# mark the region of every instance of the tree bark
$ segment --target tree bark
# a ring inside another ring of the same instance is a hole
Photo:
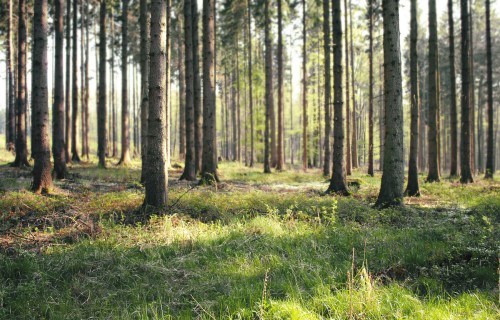
[[[494,138],[494,121],[493,98],[493,90],[492,67],[492,49],[491,28],[490,5],[490,0],[485,0],[486,30],[486,37],[487,71],[487,106],[488,104],[487,112],[488,116],[487,141],[487,152],[486,163],[485,178],[492,179],[495,171]]]
[[[461,43],[462,70],[461,74],[462,80],[461,107],[461,148],[460,152],[461,172],[461,183],[472,183],[473,181],[471,166],[471,161],[470,114],[470,60],[469,25],[468,0],[460,0],[461,10],[461,34],[462,38]]]
[[[451,144],[450,167],[450,176],[453,177],[458,175],[458,158],[458,139],[457,124],[458,124],[457,115],[456,83],[455,60],[455,51],[454,30],[453,7],[453,0],[448,0],[448,17],[449,39],[449,52],[450,74],[450,86],[451,84],[450,92],[451,90],[450,99],[450,112]]]
[[[64,94],[64,83],[63,52],[63,40],[64,0],[55,0],[55,20],[54,24],[55,34],[55,73],[54,96],[52,111],[52,122],[53,126],[52,131],[52,151],[54,159],[54,170],[56,179],[62,179],[66,178],[67,173],[65,149],[65,142],[64,137],[65,133],[64,128],[65,115]]]
[[[65,140],[64,138],[65,146],[65,159],[67,164],[70,160],[70,150],[71,128],[71,93],[70,89],[71,85],[71,24],[71,7],[72,3],[71,0],[67,0],[66,7],[66,62],[65,99]]]
[[[307,129],[308,125],[307,106],[307,48],[306,17],[306,0],[302,0],[302,29],[303,44],[302,51],[302,72],[303,76],[302,83],[302,98],[303,126],[302,141],[303,151],[302,160],[303,170],[307,172],[308,162],[308,149],[307,151],[308,137]]]
[[[195,125],[194,102],[194,78],[193,55],[193,31],[192,7],[191,0],[184,0],[184,27],[185,49],[186,90],[186,140],[186,151],[184,171],[179,180],[185,180],[192,181],[196,180],[195,146]]]
[[[355,71],[354,64],[355,66],[354,54],[354,50],[353,33],[351,32],[350,35],[350,47],[351,65],[351,69],[352,95],[353,104],[352,113],[352,129],[351,150],[351,154],[352,168],[358,168],[359,164],[358,163],[358,149],[357,142],[358,144],[357,123],[357,115],[356,111],[357,105],[356,99],[355,76]],[[349,0],[350,27],[351,30],[353,29],[352,22],[353,21],[352,14],[352,9],[351,0]],[[346,66],[347,69],[350,66]]]
[[[33,60],[32,69],[33,73],[32,82],[32,99],[33,124],[32,131],[34,145],[32,146],[34,161],[32,191],[36,193],[49,192],[52,185],[49,133],[49,119],[48,96],[47,71],[47,37],[48,29],[47,14],[48,16],[47,0],[39,0],[34,2],[33,38],[34,42],[33,47]]]
[[[127,166],[130,162],[130,137],[129,122],[130,124],[128,105],[128,12],[129,0],[122,0],[122,38],[121,63],[121,77],[122,83],[121,94],[122,110],[121,145],[122,148],[121,153],[121,157],[118,164]]]
[[[169,127],[166,115],[167,111],[165,89],[166,91],[166,74],[164,71],[166,68],[166,39],[167,35],[166,28],[167,5],[165,0],[153,0],[151,4],[151,27],[149,89],[149,101],[147,146],[146,187],[144,205],[160,208],[165,207],[167,203],[168,183],[166,133]]]
[[[150,61],[149,57],[150,33],[150,16],[148,8],[148,0],[140,0],[140,56],[141,84],[141,107],[140,105],[141,113],[141,157],[142,161],[141,166],[141,181],[146,182],[148,139],[148,124],[149,102],[149,67]]]
[[[439,135],[438,126],[439,118],[438,114],[439,104],[438,94],[439,88],[438,76],[439,71],[438,66],[438,53],[437,30],[436,0],[429,0],[429,68],[428,72],[429,90],[428,130],[428,171],[427,182],[438,182],[440,179],[439,154]]]
[[[266,107],[264,143],[265,143],[264,166],[264,173],[271,173],[271,167],[273,158],[271,153],[271,160],[270,157],[270,148],[273,149],[270,141],[270,130],[272,136],[272,121],[274,120],[272,116],[273,104],[273,84],[272,79],[273,75],[272,68],[272,45],[270,35],[270,25],[269,0],[265,0],[265,103]]]
[[[325,64],[324,68],[325,80],[324,105],[325,119],[325,129],[324,152],[323,176],[329,177],[331,172],[331,154],[330,146],[331,124],[330,103],[331,97],[331,61],[330,57],[331,53],[330,47],[331,43],[330,38],[330,12],[329,1],[323,1],[323,24],[324,46]]]
[[[6,146],[7,150],[11,152],[15,150],[16,129],[15,100],[14,68],[14,48],[13,35],[14,31],[13,14],[13,1],[9,1],[9,10],[8,31],[7,60],[7,80],[6,78],[7,83],[8,105],[6,109],[7,110],[6,119]]]
[[[379,208],[394,205],[402,205],[403,201],[404,171],[404,158],[403,137],[404,139],[402,92],[401,57],[399,23],[399,0],[383,0],[383,16],[384,36],[383,40],[384,58],[385,118],[391,120],[386,122],[385,142],[384,151],[384,167],[380,192],[376,204]]]
[[[82,27],[82,35],[85,31],[85,50],[84,73],[84,79],[85,89],[83,98],[84,106],[84,110],[85,124],[83,128],[83,149],[82,156],[86,156],[87,162],[89,159],[89,143],[88,139],[89,131],[89,72],[89,11],[89,1],[86,0],[84,10],[84,18],[81,20],[84,21],[84,31]]]
[[[185,89],[185,72],[183,60],[184,56],[185,56],[184,43],[183,41],[178,41],[178,57],[179,79],[179,156],[180,160],[185,160],[186,144],[186,109],[185,100],[186,96]],[[179,37],[183,36],[182,35],[183,27],[183,21],[182,16],[183,15],[179,14]]]
[[[345,173],[344,158],[344,138],[343,115],[342,72],[342,39],[341,8],[340,0],[332,0],[333,12],[333,34],[335,39],[333,48],[334,52],[334,135],[333,158],[333,166],[332,175],[329,187],[327,191],[329,193],[336,193],[342,195],[348,195]]]
[[[78,100],[79,96],[78,91],[78,49],[77,25],[78,5],[78,0],[73,0],[73,35],[72,42],[73,46],[72,57],[72,117],[71,140],[71,144],[72,162],[78,163],[80,162],[80,158],[78,154],[77,128],[78,112]]]
[[[192,9],[191,13],[192,17],[192,30],[193,52],[193,69],[194,111],[194,123],[195,145],[195,173],[201,172],[203,147],[203,120],[201,102],[201,89],[199,47],[199,31],[198,24],[199,20],[198,5],[196,0],[191,0]]]
[[[25,0],[19,0],[18,5],[18,50],[17,83],[18,87],[17,92],[17,105],[16,116],[17,120],[16,131],[16,156],[13,165],[15,167],[29,167],[26,134],[26,104],[27,106],[26,97],[27,94],[26,89],[26,66],[27,62],[26,53],[27,42],[26,17],[26,4]]]
[[[374,123],[373,100],[373,87],[374,83],[373,68],[373,0],[369,0],[369,11],[368,15],[369,23],[369,109],[368,113],[369,129],[368,155],[368,174],[374,177]]]
[[[282,0],[277,0],[278,14],[278,35],[277,54],[278,68],[277,72],[278,80],[278,135],[277,154],[277,158],[276,169],[280,171],[284,169],[284,165],[285,161],[284,156],[284,105],[283,72],[283,39],[282,4]]]
[[[253,92],[252,69],[252,45],[251,22],[251,11],[250,0],[247,0],[248,18],[247,16],[248,28],[248,70],[249,92],[249,102],[250,124],[250,138],[251,142],[250,153],[250,158],[249,167],[253,167],[254,163],[254,126],[253,103]]]
[[[102,168],[106,168],[105,156],[106,158],[107,142],[106,135],[107,137],[107,110],[106,106],[107,96],[107,92],[106,61],[107,57],[106,28],[106,0],[100,0],[100,22],[99,45],[99,87],[98,114],[97,118],[98,124],[98,155],[99,161],[98,166]]]
[[[203,156],[201,178],[201,183],[212,184],[219,181],[217,173],[217,149],[216,114],[215,67],[216,67],[215,54],[215,0],[204,0],[203,5]]]
[[[350,83],[349,60],[349,43],[348,38],[349,32],[348,27],[348,1],[344,0],[344,24],[346,29],[345,42],[345,52],[346,78],[346,114],[346,142],[347,146],[346,151],[346,174],[350,176],[352,172],[351,145],[350,135],[351,133],[351,124],[350,113],[351,115],[350,106]],[[349,31],[352,32],[352,29]]]
[[[113,146],[112,157],[114,158],[118,156],[118,148],[117,143],[118,145],[117,122],[117,118],[116,105],[115,101],[116,99],[114,82],[115,76],[114,68],[115,66],[115,32],[114,11],[112,8],[111,13],[111,44],[112,42],[111,51],[111,91],[112,99],[111,103],[112,107],[112,134]]]
[[[410,43],[410,60],[411,110],[411,126],[410,149],[408,173],[408,182],[406,191],[406,195],[411,196],[419,196],[420,194],[419,188],[417,160],[418,156],[419,117],[420,100],[419,96],[418,79],[418,56],[417,52],[418,32],[417,9],[417,0],[411,0],[411,20]]]

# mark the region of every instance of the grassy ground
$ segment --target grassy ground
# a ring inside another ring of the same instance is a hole
[[[0,319],[63,319],[100,318],[137,319],[179,318],[292,319],[500,319],[499,291],[500,181],[480,181],[465,188],[454,180],[422,185],[423,197],[416,199],[406,199],[406,207],[379,211],[370,207],[376,198],[381,176],[371,178],[358,171],[351,178],[359,185],[348,198],[322,196],[328,182],[315,170],[305,173],[293,170],[264,176],[259,168],[251,169],[232,163],[221,163],[220,168],[222,183],[215,187],[196,187],[192,184],[178,181],[180,169],[170,171],[169,215],[140,211],[144,192],[139,182],[139,164],[134,162],[129,168],[96,169],[95,162],[70,167],[71,178],[57,183],[51,195],[41,196],[29,193],[30,171],[11,169],[4,165],[13,159],[11,155],[0,153]]]

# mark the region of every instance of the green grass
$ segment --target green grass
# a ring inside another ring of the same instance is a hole
[[[111,166],[106,170],[96,168],[93,157],[91,163],[72,166],[70,179],[56,183],[53,195],[35,195],[26,190],[29,185],[29,172],[0,166],[0,319],[66,319],[100,318],[127,319],[326,319],[500,319],[499,286],[500,213],[499,182],[480,181],[467,188],[448,180],[438,184],[422,184],[423,196],[419,199],[406,199],[406,207],[379,211],[372,208],[379,186],[379,176],[372,178],[359,171],[352,176],[362,185],[348,198],[322,196],[328,184],[317,169],[305,173],[293,170],[267,175],[261,173],[261,168],[250,169],[234,163],[221,163],[220,170],[223,182],[215,187],[193,187],[191,183],[177,181],[180,170],[170,171],[169,214],[142,211],[143,191],[138,181],[140,174],[138,161],[125,168]],[[0,163],[10,161],[10,155],[0,154]]]

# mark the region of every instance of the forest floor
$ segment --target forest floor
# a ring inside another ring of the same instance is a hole
[[[348,179],[352,182],[352,195],[348,197],[323,196],[328,184],[318,169],[306,173],[294,170],[264,175],[260,167],[252,169],[237,163],[220,163],[221,183],[215,187],[199,187],[192,183],[178,181],[181,169],[170,170],[168,214],[141,211],[143,188],[139,182],[139,162],[134,162],[126,168],[109,165],[109,170],[97,169],[95,157],[88,163],[70,166],[70,178],[57,182],[51,195],[35,195],[28,191],[32,172],[8,167],[13,155],[0,152],[0,319],[76,319],[93,318],[142,319],[219,319],[223,318],[248,319],[500,319],[499,273],[500,231],[500,180],[486,181],[480,179],[470,186],[463,186],[455,179],[443,179],[442,183],[426,184],[421,180],[422,198],[405,198],[405,207],[380,210],[372,209],[380,184],[380,172],[373,178],[358,170]]]

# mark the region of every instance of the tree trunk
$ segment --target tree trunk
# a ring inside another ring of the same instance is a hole
[[[357,126],[357,115],[356,110],[357,106],[356,99],[355,76],[355,71],[354,64],[355,66],[354,53],[354,49],[353,34],[351,31],[350,36],[350,47],[351,65],[351,69],[352,95],[353,104],[352,117],[352,128],[351,151],[351,156],[352,168],[358,168],[359,164],[358,163],[358,149],[357,145],[358,141]],[[350,27],[350,30],[353,30],[352,21],[353,21],[352,14],[352,7],[351,0],[349,0]],[[347,69],[350,66],[346,66]]]
[[[457,115],[456,83],[455,62],[455,51],[454,30],[453,7],[453,0],[448,0],[448,17],[449,39],[449,52],[450,74],[450,86],[451,84],[450,92],[451,90],[450,99],[450,113],[451,141],[450,176],[453,177],[458,175],[458,169],[457,171],[458,163],[457,159],[458,153],[458,141],[457,124],[458,124]]]
[[[253,167],[254,163],[254,125],[253,102],[253,92],[252,69],[252,44],[251,21],[251,11],[250,0],[247,0],[248,18],[247,16],[248,30],[248,70],[249,92],[249,102],[250,124],[250,145],[251,143],[250,152],[250,158],[249,167]]]
[[[333,34],[335,39],[333,48],[334,52],[334,137],[333,160],[333,171],[329,187],[327,191],[329,193],[336,193],[342,195],[347,195],[348,193],[345,175],[344,158],[344,142],[343,113],[342,106],[343,108],[342,79],[342,36],[341,9],[340,0],[332,0],[333,12]]]
[[[47,17],[48,13],[47,0],[39,0],[34,2],[33,37],[33,60],[32,69],[33,73],[32,82],[32,97],[33,101],[32,106],[33,117],[32,130],[34,146],[32,146],[35,163],[33,170],[33,180],[31,188],[36,193],[49,192],[52,185],[49,133],[49,119],[48,96],[47,73],[47,40],[48,26]]]
[[[116,105],[115,101],[116,99],[114,82],[115,76],[114,68],[115,64],[115,32],[114,11],[112,8],[111,13],[111,41],[112,45],[111,47],[112,51],[111,56],[111,87],[112,103],[111,101],[112,109],[112,126],[113,146],[112,157],[114,158],[118,156],[118,150],[117,141],[118,137],[117,130],[117,118]]]
[[[167,8],[166,0],[153,0],[151,4],[151,34],[149,88],[149,100],[147,147],[146,186],[144,206],[165,207],[167,203],[168,183],[166,134],[168,128],[166,113],[168,109],[166,105],[165,93],[166,87],[166,60],[165,49],[167,33],[166,30]]]
[[[14,28],[13,17],[13,1],[9,1],[9,10],[8,33],[7,56],[7,86],[8,102],[6,118],[6,146],[7,150],[11,152],[15,150],[16,129],[15,100],[14,68],[14,50],[13,33],[15,32]]]
[[[330,103],[331,97],[331,70],[330,47],[331,43],[330,38],[330,20],[329,18],[330,14],[329,1],[323,1],[323,23],[324,45],[325,64],[324,68],[325,80],[324,105],[325,119],[325,129],[324,152],[323,176],[329,177],[331,172],[331,157],[330,145],[331,125]],[[293,153],[291,157],[293,158]]]
[[[216,113],[216,102],[215,79],[216,75],[215,70],[216,65],[215,56],[215,0],[204,0],[203,3],[203,156],[201,176],[201,182],[211,184],[219,181],[217,173],[217,150]]]
[[[141,166],[141,181],[146,182],[147,161],[148,139],[148,124],[149,102],[149,67],[150,61],[149,57],[150,35],[150,16],[148,8],[148,0],[140,0],[140,56],[141,84],[141,107],[140,105],[141,113],[141,157],[142,161]]]
[[[308,128],[307,105],[307,49],[306,16],[306,0],[302,0],[303,11],[302,12],[302,26],[303,30],[302,35],[303,39],[302,56],[302,77],[303,75],[302,84],[302,93],[303,131],[302,135],[303,153],[302,157],[303,169],[305,171],[307,171],[308,163],[308,152],[307,148],[308,138],[307,126]]]
[[[85,124],[83,132],[84,132],[83,138],[84,136],[83,152],[82,157],[84,154],[88,162],[89,158],[89,143],[88,139],[89,131],[89,74],[88,76],[89,70],[89,20],[89,1],[85,1],[84,13],[85,17],[84,18],[85,40],[85,57],[84,68],[85,72],[84,77],[85,85],[84,98],[83,96],[84,103],[85,109],[84,107]],[[83,35],[83,29],[82,32]]]
[[[107,97],[106,68],[107,51],[106,34],[106,0],[100,0],[100,22],[99,45],[99,84],[98,117],[98,155],[99,161],[98,166],[102,168],[106,168],[105,156],[106,158],[107,142],[106,136],[107,134],[107,129],[106,125],[107,115],[106,101]]]
[[[460,0],[461,10],[461,31],[462,41],[461,39],[462,70],[461,74],[462,80],[461,107],[461,119],[462,123],[461,128],[461,148],[460,153],[461,161],[461,183],[472,183],[473,181],[471,166],[471,161],[470,114],[470,73],[470,60],[469,25],[468,0]]]
[[[194,123],[195,145],[195,172],[197,173],[201,171],[203,146],[202,144],[203,140],[202,132],[203,134],[203,122],[201,102],[201,91],[199,47],[199,36],[198,27],[199,17],[197,1],[193,0],[191,2],[192,7],[191,11],[192,19],[192,30],[193,52],[193,74],[194,106]]]
[[[71,140],[71,145],[72,161],[76,163],[80,163],[80,158],[78,154],[77,128],[78,112],[78,100],[79,96],[78,91],[78,49],[77,25],[78,5],[78,0],[73,0],[73,37],[72,42],[73,46],[72,57],[72,117]]]
[[[186,144],[186,109],[185,100],[186,96],[185,89],[185,72],[183,60],[185,54],[184,45],[183,41],[178,41],[178,57],[179,79],[179,156],[180,160],[185,160]],[[182,20],[182,15],[179,15],[179,36],[183,35],[182,34],[183,27]]]
[[[409,164],[408,173],[408,183],[406,193],[409,196],[419,196],[420,194],[419,188],[417,160],[418,156],[419,117],[419,111],[420,103],[418,83],[418,56],[417,52],[418,32],[417,9],[417,0],[411,0],[411,20],[410,43],[410,69],[411,101],[411,128]]]
[[[404,136],[403,119],[401,60],[399,22],[399,0],[383,0],[383,16],[384,36],[383,40],[384,56],[384,86],[386,95],[385,100],[385,118],[392,120],[386,122],[385,142],[384,151],[384,167],[380,192],[375,206],[384,207],[394,205],[401,205],[403,201],[404,169],[404,157],[403,140]]]
[[[129,122],[128,97],[128,10],[129,0],[122,0],[122,33],[121,68],[121,76],[122,84],[121,93],[122,110],[121,145],[122,148],[121,153],[121,157],[118,164],[127,166],[130,162],[130,141]]]
[[[17,120],[16,135],[16,156],[13,165],[15,167],[29,167],[26,134],[26,94],[27,96],[26,87],[26,66],[27,62],[26,53],[27,42],[26,17],[26,5],[25,0],[19,0],[18,4],[19,8],[18,15],[18,66],[17,83],[18,87],[17,92],[17,112],[16,116]]]
[[[284,110],[283,67],[283,41],[282,8],[282,0],[277,0],[278,14],[278,35],[277,54],[278,68],[277,72],[278,80],[278,135],[277,154],[277,158],[276,169],[280,171],[284,169],[284,161],[285,163],[284,154]]]
[[[70,97],[71,91],[70,92],[71,82],[71,4],[72,4],[71,0],[67,0],[66,7],[66,66],[65,73],[66,71],[65,90],[65,140],[64,138],[65,146],[65,159],[67,164],[70,160],[70,150],[71,128],[71,102]]]
[[[373,0],[369,0],[369,11],[368,15],[369,23],[369,109],[368,113],[369,129],[368,155],[368,174],[374,177],[374,132],[373,97],[373,87],[374,83],[373,78]]]
[[[483,140],[484,142],[484,136],[483,123],[484,119],[483,115],[484,105],[483,91],[484,83],[484,75],[481,75],[479,83],[478,94],[478,105],[477,128],[477,169],[478,173],[484,173],[484,145]]]
[[[166,61],[165,65],[166,67],[166,87],[165,91],[166,99],[166,119],[167,127],[166,131],[167,163],[166,162],[167,169],[170,168],[171,162],[171,135],[172,117],[171,80],[171,31],[172,25],[171,20],[172,0],[166,0],[167,11],[166,15],[166,53],[165,51]]]
[[[476,165],[476,150],[475,137],[476,133],[475,122],[475,110],[476,106],[475,99],[475,88],[474,47],[473,15],[472,0],[470,0],[468,4],[469,8],[469,39],[470,47],[469,45],[470,52],[469,50],[470,58],[469,56],[470,70],[469,68],[470,81],[469,85],[470,91],[470,102],[469,106],[470,114],[470,118],[469,123],[471,127],[470,132],[471,148],[470,146],[471,166],[471,171],[474,176],[477,170]]]
[[[55,20],[54,24],[55,34],[55,73],[54,98],[52,112],[52,122],[53,126],[52,137],[52,151],[54,159],[54,163],[55,179],[62,179],[66,178],[67,172],[65,152],[64,133],[64,123],[65,119],[64,108],[64,81],[63,76],[64,72],[63,65],[63,24],[64,0],[57,0],[54,2],[55,6]]]
[[[264,141],[265,145],[264,164],[264,173],[271,173],[271,163],[273,159],[272,153],[270,158],[270,144],[270,130],[272,135],[271,139],[274,139],[272,122],[274,121],[273,114],[273,84],[272,79],[273,75],[272,66],[272,45],[270,35],[270,23],[269,4],[270,0],[265,0],[265,103],[266,107],[265,124],[265,134]]]
[[[428,72],[429,92],[428,129],[428,165],[429,169],[428,171],[427,182],[438,182],[440,178],[438,136],[439,136],[438,127],[439,118],[438,113],[439,104],[438,93],[439,88],[438,75],[439,71],[438,66],[438,53],[437,30],[436,0],[429,0],[429,68]]]
[[[495,171],[494,140],[494,122],[493,99],[493,91],[492,68],[492,49],[491,28],[490,5],[490,0],[485,0],[486,18],[486,37],[487,71],[487,101],[488,107],[487,111],[488,117],[487,140],[487,148],[486,169],[485,178],[492,179]]]
[[[346,29],[345,42],[345,52],[346,78],[346,114],[346,146],[347,144],[346,153],[346,174],[351,175],[352,171],[351,146],[350,133],[351,135],[351,124],[350,113],[351,115],[350,106],[350,83],[349,60],[349,40],[348,19],[348,1],[344,0],[344,10],[345,8],[344,17],[344,24]],[[349,31],[352,32],[352,29]]]
[[[186,90],[186,140],[186,149],[185,166],[184,171],[180,178],[181,180],[196,181],[195,145],[195,125],[194,102],[194,77],[193,54],[193,30],[192,7],[191,0],[186,0],[184,3],[184,27],[185,49]]]

